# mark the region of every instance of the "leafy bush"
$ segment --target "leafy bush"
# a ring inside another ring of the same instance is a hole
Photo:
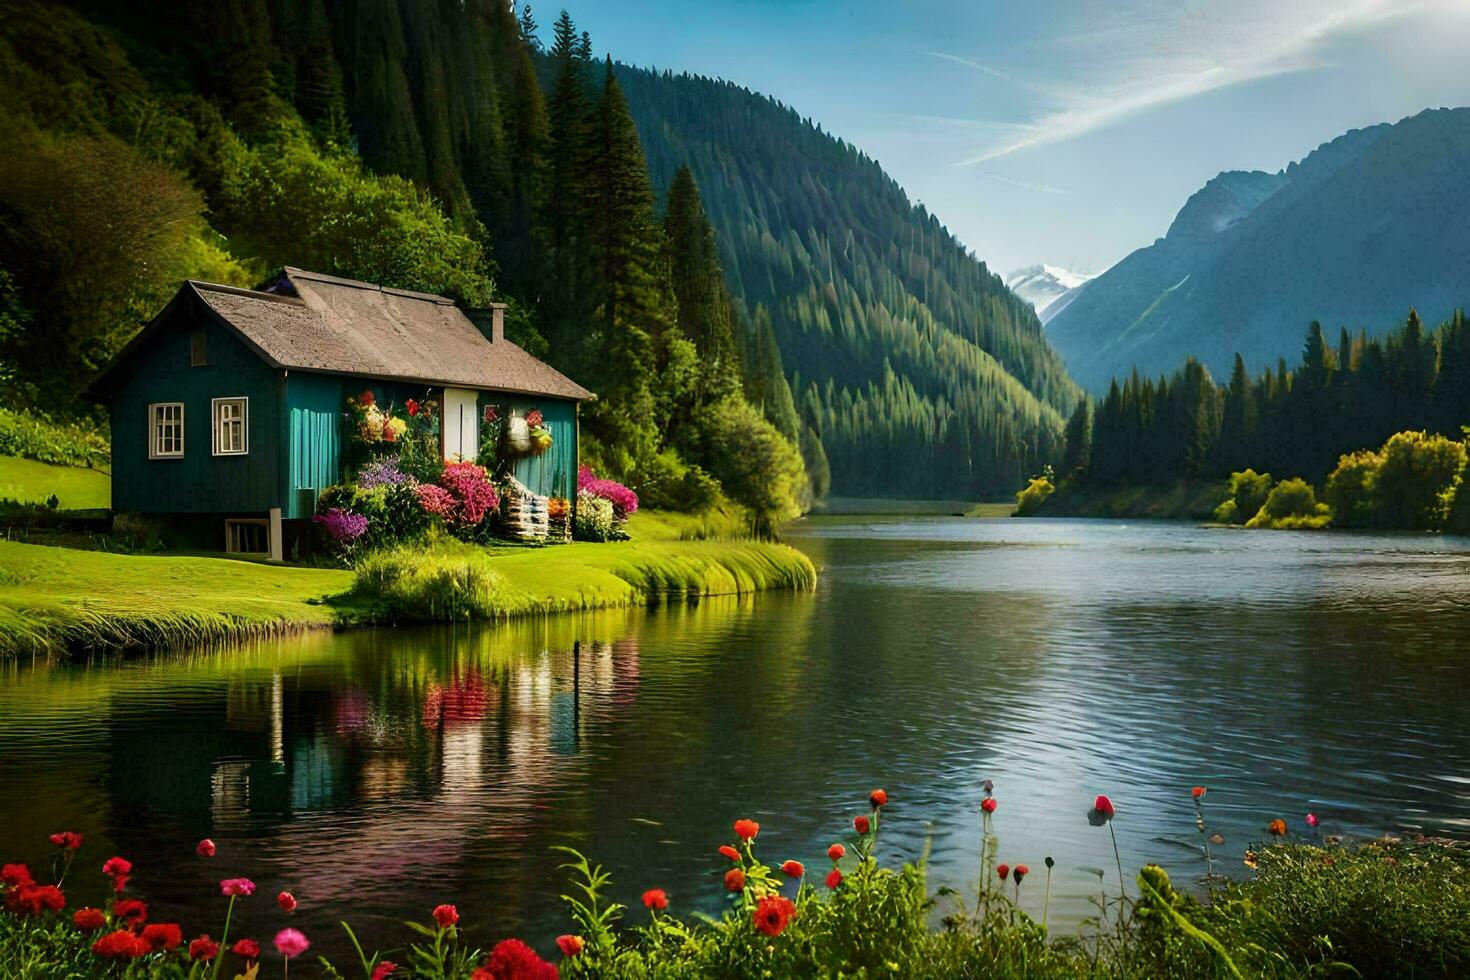
[[[1374,523],[1385,527],[1418,529],[1437,529],[1442,526],[1454,496],[1466,457],[1464,444],[1439,435],[1408,431],[1394,434],[1384,445],[1373,496]]]
[[[95,429],[80,424],[52,421],[43,415],[0,408],[0,456],[13,456],[53,464],[105,468],[110,465],[110,449],[107,437]]]
[[[772,535],[781,523],[799,516],[807,506],[808,483],[803,459],[798,449],[753,406],[738,396],[730,396],[701,410],[693,421],[697,437],[693,458],[698,459],[718,481],[730,498],[749,509],[753,516],[753,530],[760,535]]]
[[[1016,493],[1017,506],[1012,516],[1021,517],[1030,516],[1036,513],[1044,502],[1056,489],[1051,480],[1042,476],[1032,478],[1029,482],[1027,487]]]
[[[1244,523],[1260,511],[1270,492],[1272,481],[1270,473],[1257,474],[1252,468],[1232,473],[1228,485],[1229,496],[1216,510],[1214,517],[1217,522],[1236,524]]]
[[[574,517],[573,531],[575,539],[583,541],[601,542],[613,540],[615,536],[615,524],[614,509],[610,500],[592,494],[586,490],[578,494]]]
[[[1383,462],[1382,454],[1374,451],[1362,450],[1341,456],[1336,467],[1327,478],[1323,496],[1333,513],[1335,523],[1341,527],[1363,527],[1371,524],[1374,518],[1373,510],[1378,472]]]
[[[1259,510],[1245,525],[1251,528],[1299,529],[1317,529],[1327,527],[1332,521],[1332,512],[1328,506],[1317,501],[1313,487],[1301,478],[1292,478],[1281,482],[1274,487]]]

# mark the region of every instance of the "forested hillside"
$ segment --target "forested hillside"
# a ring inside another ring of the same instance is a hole
[[[678,505],[707,500],[719,485],[772,520],[829,487],[846,494],[963,496],[1005,489],[1052,454],[1074,390],[1028,309],[872,162],[775,103],[724,83],[641,72],[594,59],[592,41],[565,14],[545,28],[501,0],[223,0],[217,3],[2,0],[0,13],[0,380],[14,400],[55,412],[80,411],[84,384],[185,276],[252,286],[282,263],[448,295],[470,305],[509,300],[512,336],[600,394],[583,416],[590,460],[635,484],[649,500]]]
[[[1048,335],[1076,378],[1096,393],[1134,368],[1151,377],[1194,356],[1218,375],[1227,374],[1237,351],[1253,374],[1296,351],[1303,327],[1314,318],[1335,332],[1338,328],[1380,330],[1413,304],[1432,323],[1448,317],[1470,291],[1470,214],[1464,189],[1470,176],[1470,108],[1428,110],[1392,125],[1384,124],[1346,133],[1277,173],[1226,172],[1213,179],[1184,205],[1164,238],[1133,253],[1086,286],[1069,306],[1047,322]]]
[[[923,207],[914,205],[877,163],[799,116],[795,110],[726,81],[619,67],[618,72],[643,137],[655,185],[664,186],[682,164],[691,167],[703,191],[734,291],[758,335],[771,324],[802,420],[820,433],[838,492],[946,497],[990,492],[1031,472],[1055,444],[1059,411],[1071,409],[1077,391],[1046,341],[1032,308],[1012,294]]]

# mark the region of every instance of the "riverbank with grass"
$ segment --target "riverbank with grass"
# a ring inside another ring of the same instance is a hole
[[[429,546],[404,546],[370,554],[359,561],[356,571],[273,565],[224,557],[120,554],[0,540],[0,655],[43,654],[134,647],[180,647],[323,628],[401,621],[488,619],[651,604],[778,589],[805,590],[814,587],[817,572],[808,558],[784,544],[749,540],[682,540],[681,535],[716,531],[719,520],[652,512],[636,514],[630,527],[634,540],[604,544],[582,543],[552,547],[483,547],[445,540]]]
[[[1227,481],[1182,481],[1160,486],[1095,487],[1078,485],[1067,480],[1047,497],[1031,515],[1037,517],[1080,517],[1089,518],[1210,521],[1220,502],[1228,495]]]
[[[309,879],[298,890],[259,895],[236,842],[226,837],[178,843],[178,864],[204,862],[217,869],[220,895],[176,921],[150,912],[147,895],[180,871],[92,853],[79,833],[52,832],[50,861],[5,864],[0,875],[0,974],[44,980],[92,976],[171,977],[293,974],[312,966],[328,977],[518,980],[565,978],[875,977],[1134,978],[1461,977],[1470,969],[1470,852],[1451,841],[1278,842],[1247,852],[1248,879],[1190,883],[1150,864],[1124,882],[1122,866],[1097,871],[1096,920],[1077,931],[1050,929],[1053,857],[1029,865],[1001,863],[995,798],[984,797],[985,831],[977,888],[930,893],[925,862],[885,868],[878,840],[902,809],[882,788],[855,809],[850,831],[837,833],[824,854],[771,854],[757,820],[736,819],[724,844],[707,841],[711,873],[722,881],[727,903],[718,918],[692,914],[687,898],[642,881],[641,907],[617,904],[610,896],[614,883],[602,868],[570,847],[557,846],[545,861],[560,866],[566,932],[533,945],[490,925],[506,911],[482,896],[443,894],[403,926],[352,921],[352,909],[341,909],[339,923],[354,951],[331,963],[312,948],[332,938],[298,918],[297,909],[311,898]],[[1098,796],[1087,819],[1108,827],[1118,813],[1109,797]],[[247,908],[254,917],[263,934],[245,935],[238,924]],[[1274,820],[1269,833],[1286,834],[1284,821]]]
[[[24,504],[45,504],[54,496],[58,510],[106,510],[110,505],[111,480],[108,472],[88,467],[47,463],[16,457],[0,456],[0,501],[12,501]]]

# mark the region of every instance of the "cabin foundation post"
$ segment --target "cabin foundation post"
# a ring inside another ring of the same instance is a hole
[[[282,519],[282,508],[272,508],[269,513],[269,561],[274,562],[283,562],[284,558]]]

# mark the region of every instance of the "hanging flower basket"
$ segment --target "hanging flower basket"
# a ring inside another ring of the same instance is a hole
[[[550,431],[544,424],[544,417],[540,409],[532,409],[523,416],[513,412],[505,422],[504,437],[507,450],[511,455],[539,455],[547,451],[553,444],[553,438]]]

